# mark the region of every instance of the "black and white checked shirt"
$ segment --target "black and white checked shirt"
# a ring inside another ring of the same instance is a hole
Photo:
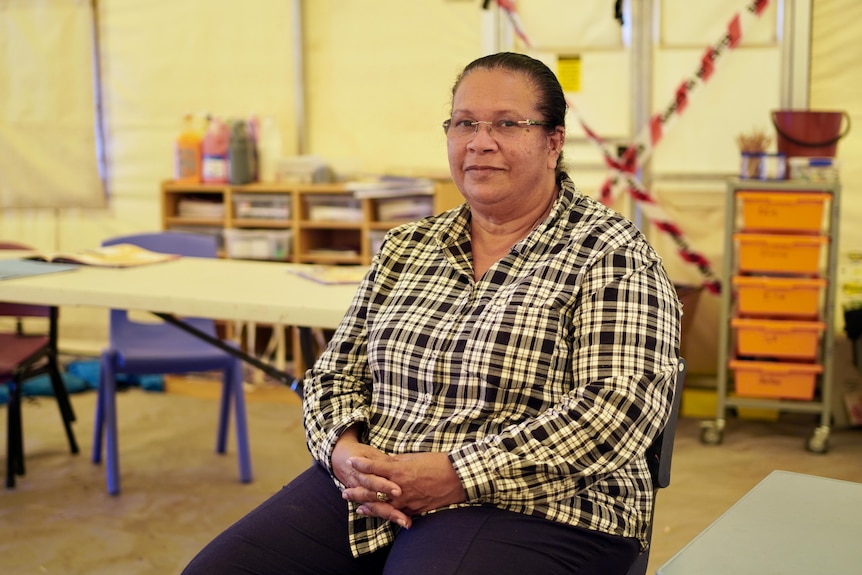
[[[651,500],[651,483],[643,454],[668,417],[678,354],[681,309],[677,295],[655,251],[631,222],[584,195],[565,177],[560,195],[547,219],[475,282],[473,278],[469,231],[470,211],[466,205],[437,216],[400,226],[388,234],[341,325],[305,381],[304,410],[308,446],[314,458],[330,470],[332,449],[344,430],[357,422],[364,425],[363,441],[387,453],[446,451],[467,493],[466,505],[491,504],[509,510],[644,541]],[[351,513],[350,540],[354,555],[371,552],[391,543],[398,527],[383,520]]]

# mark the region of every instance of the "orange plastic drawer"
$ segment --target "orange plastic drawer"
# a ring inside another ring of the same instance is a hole
[[[761,276],[733,276],[732,283],[736,292],[737,307],[739,315],[754,316],[774,316],[797,318],[816,318],[819,314],[821,290],[827,285],[826,280],[822,279],[765,277]]]
[[[830,241],[824,236],[803,236],[738,233],[734,235],[734,240],[739,244],[739,257],[738,270],[745,272],[767,272],[788,274],[815,275],[819,270],[821,250],[822,246]]]
[[[731,360],[728,367],[735,372],[734,384],[736,395],[743,397],[774,398],[808,400],[813,399],[816,383],[816,378],[823,370],[822,366],[815,364],[796,364]]]
[[[742,204],[743,228],[747,230],[773,231],[807,233],[818,233],[822,230],[824,206],[831,195],[824,193],[797,193],[793,192],[771,193],[744,191],[737,194]]]
[[[731,320],[731,326],[736,330],[736,342],[737,354],[741,356],[756,356],[810,360],[816,359],[819,339],[825,328],[825,323],[814,321],[810,322],[735,318]]]

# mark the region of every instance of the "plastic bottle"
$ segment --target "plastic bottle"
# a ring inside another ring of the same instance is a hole
[[[228,161],[229,129],[224,122],[216,118],[211,118],[202,143],[202,181],[206,183],[228,183]]]
[[[280,132],[272,117],[264,117],[260,125],[258,137],[258,173],[260,182],[275,182],[277,178],[277,167],[278,161],[282,156],[282,142]]]
[[[253,181],[254,171],[253,145],[246,122],[242,120],[233,120],[230,126],[230,136],[228,148],[229,168],[229,180],[231,184],[240,185]]]
[[[258,146],[260,131],[260,119],[256,116],[251,116],[248,121],[247,124],[249,136],[251,140],[252,160],[252,181],[260,181],[259,170],[259,159]]]
[[[202,164],[202,137],[194,122],[193,114],[186,114],[183,119],[183,128],[175,143],[175,164],[174,177],[176,182],[195,184],[201,182]]]

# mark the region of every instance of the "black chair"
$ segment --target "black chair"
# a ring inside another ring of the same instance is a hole
[[[677,374],[674,386],[674,396],[670,416],[664,428],[647,451],[647,460],[653,484],[653,515],[650,519],[647,537],[647,547],[637,558],[627,572],[627,575],[645,575],[647,571],[653,530],[656,495],[659,489],[669,486],[675,432],[678,419],[685,376],[686,364],[683,358],[679,358]]]
[[[0,302],[0,316],[14,319],[14,327],[9,330],[0,331],[0,383],[8,381],[9,391],[7,425],[7,449],[6,488],[15,488],[16,476],[25,474],[23,441],[22,404],[22,387],[25,380],[44,374],[49,376],[55,398],[58,405],[71,453],[76,454],[80,451],[71,425],[76,418],[59,369],[57,342],[58,336],[58,307]],[[48,319],[47,333],[25,333],[23,318],[39,317]],[[22,244],[0,241],[0,249],[33,249]]]

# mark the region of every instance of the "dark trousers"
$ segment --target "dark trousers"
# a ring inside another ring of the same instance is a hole
[[[624,574],[640,549],[636,540],[573,527],[488,506],[457,508],[415,518],[411,530],[401,530],[390,548],[356,559],[352,557],[348,543],[348,506],[325,469],[315,464],[273,496],[214,539],[187,566],[183,575],[264,574],[317,575],[467,575],[491,573],[498,575],[533,573],[545,575],[605,575]]]

